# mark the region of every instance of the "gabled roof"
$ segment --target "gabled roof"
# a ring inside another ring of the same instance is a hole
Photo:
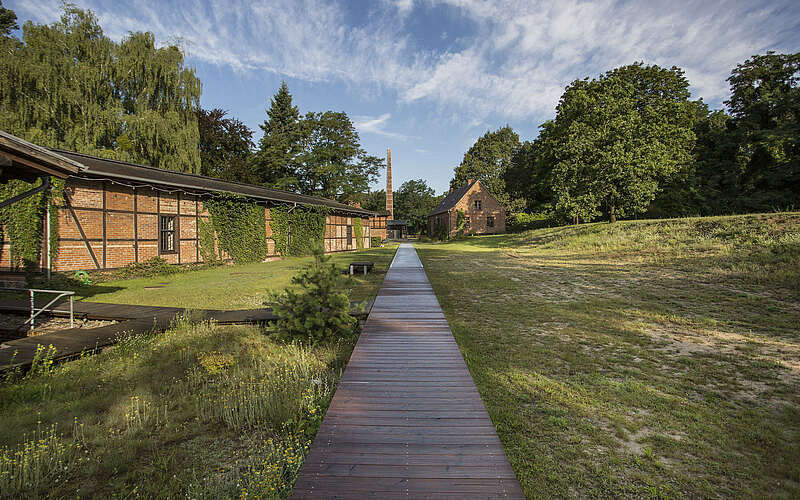
[[[51,175],[61,178],[65,178],[86,169],[81,163],[74,161],[40,146],[31,143],[4,131],[0,130],[0,181],[5,182],[9,179],[21,179],[32,183],[38,177]]]
[[[455,189],[447,195],[433,211],[428,215],[430,216],[449,211],[451,209],[458,203],[474,184],[480,181],[476,180],[462,187]]]
[[[103,178],[124,183],[126,181],[134,183],[163,186],[188,190],[236,194],[259,200],[283,203],[325,206],[340,212],[369,216],[375,216],[374,212],[351,206],[323,198],[304,195],[242,183],[224,181],[210,177],[167,170],[121,161],[102,158],[69,151],[53,150],[60,155],[79,163],[87,168],[77,177],[91,178]]]

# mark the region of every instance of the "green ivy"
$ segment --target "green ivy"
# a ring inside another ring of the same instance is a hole
[[[44,233],[43,222],[48,202],[52,204],[54,200],[63,196],[65,181],[58,179],[52,179],[51,188],[17,202],[0,210],[0,224],[2,228],[0,235],[0,242],[7,238],[11,245],[9,258],[13,269],[21,269],[26,272],[31,272],[36,268],[39,258]],[[11,180],[6,184],[0,186],[0,199],[5,200],[37,187],[40,183],[27,183],[20,180]],[[55,259],[58,249],[58,223],[57,210],[51,205],[50,225],[51,245],[50,256]]]
[[[322,248],[326,224],[326,218],[329,210],[325,207],[299,205],[294,207],[284,206],[271,207],[271,227],[276,247],[276,251],[283,256],[301,256],[312,255],[315,249]],[[286,237],[290,234],[291,238]]]
[[[361,217],[353,217],[353,229],[356,240],[357,248],[359,250],[363,250],[364,246],[363,235],[364,237],[363,224]]]
[[[217,264],[220,259],[215,251],[214,244],[215,240],[214,233],[214,226],[211,219],[200,219],[198,227],[199,250],[204,263],[204,264],[211,265]]]
[[[227,253],[236,264],[262,261],[267,255],[266,230],[266,223],[263,206],[240,196],[230,195],[220,197],[203,202],[210,212],[213,226],[217,234],[219,247]]]

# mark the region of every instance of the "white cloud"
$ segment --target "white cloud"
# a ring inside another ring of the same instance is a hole
[[[575,79],[597,75],[613,67],[637,61],[684,68],[696,97],[703,96],[707,102],[719,104],[728,94],[726,78],[736,64],[764,50],[795,51],[800,43],[800,7],[790,0],[755,3],[746,0],[719,2],[688,0],[681,3],[559,0],[417,0],[385,0],[366,16],[367,21],[352,26],[344,5],[320,0],[206,0],[187,0],[171,3],[135,0],[126,12],[111,0],[87,0],[80,5],[97,11],[105,32],[118,39],[129,31],[150,30],[161,41],[182,39],[193,59],[241,71],[267,71],[307,81],[343,82],[357,93],[387,91],[396,93],[404,103],[431,103],[439,114],[458,114],[463,123],[519,119],[539,122],[551,116],[565,85]],[[459,45],[446,51],[430,46],[421,47],[404,27],[422,4],[444,6],[473,23],[474,31],[455,33],[449,28],[449,39],[459,39]],[[58,17],[59,1],[30,0],[22,4],[10,3],[22,18],[48,23]],[[361,132],[401,138],[383,129],[384,122],[359,121]]]
[[[385,127],[391,117],[391,113],[385,113],[377,117],[367,116],[354,116],[353,119],[354,126],[358,129],[359,133],[369,133],[391,138],[405,140],[409,138],[409,136],[385,130]]]

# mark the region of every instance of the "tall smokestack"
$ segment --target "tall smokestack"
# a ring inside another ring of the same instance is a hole
[[[394,219],[393,212],[393,203],[392,184],[391,161],[391,150],[387,148],[387,175],[386,198],[386,209],[389,213],[389,219],[392,220]]]

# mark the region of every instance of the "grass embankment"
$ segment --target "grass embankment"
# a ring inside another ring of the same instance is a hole
[[[354,344],[355,337],[329,346],[303,348],[274,342],[256,327],[183,322],[164,333],[128,338],[97,355],[54,366],[40,364],[37,373],[0,385],[0,444],[0,496],[18,497],[205,498],[246,497],[274,498],[288,492],[335,387],[336,382]]]
[[[291,279],[300,267],[311,262],[312,257],[291,257],[276,261],[239,265],[229,265],[146,278],[123,279],[101,282],[88,286],[75,286],[78,297],[85,300],[108,303],[182,307],[196,309],[251,309],[265,307],[268,290],[279,291],[290,285]],[[396,245],[369,249],[358,252],[339,253],[331,255],[331,261],[344,271],[351,261],[375,261],[375,271],[366,276],[356,275],[350,278],[352,287],[351,300],[361,301],[373,298],[393,257]]]
[[[529,497],[666,496],[800,497],[800,213],[593,224],[532,231],[520,234],[473,238],[452,243],[417,245],[423,263],[524,490]]]

